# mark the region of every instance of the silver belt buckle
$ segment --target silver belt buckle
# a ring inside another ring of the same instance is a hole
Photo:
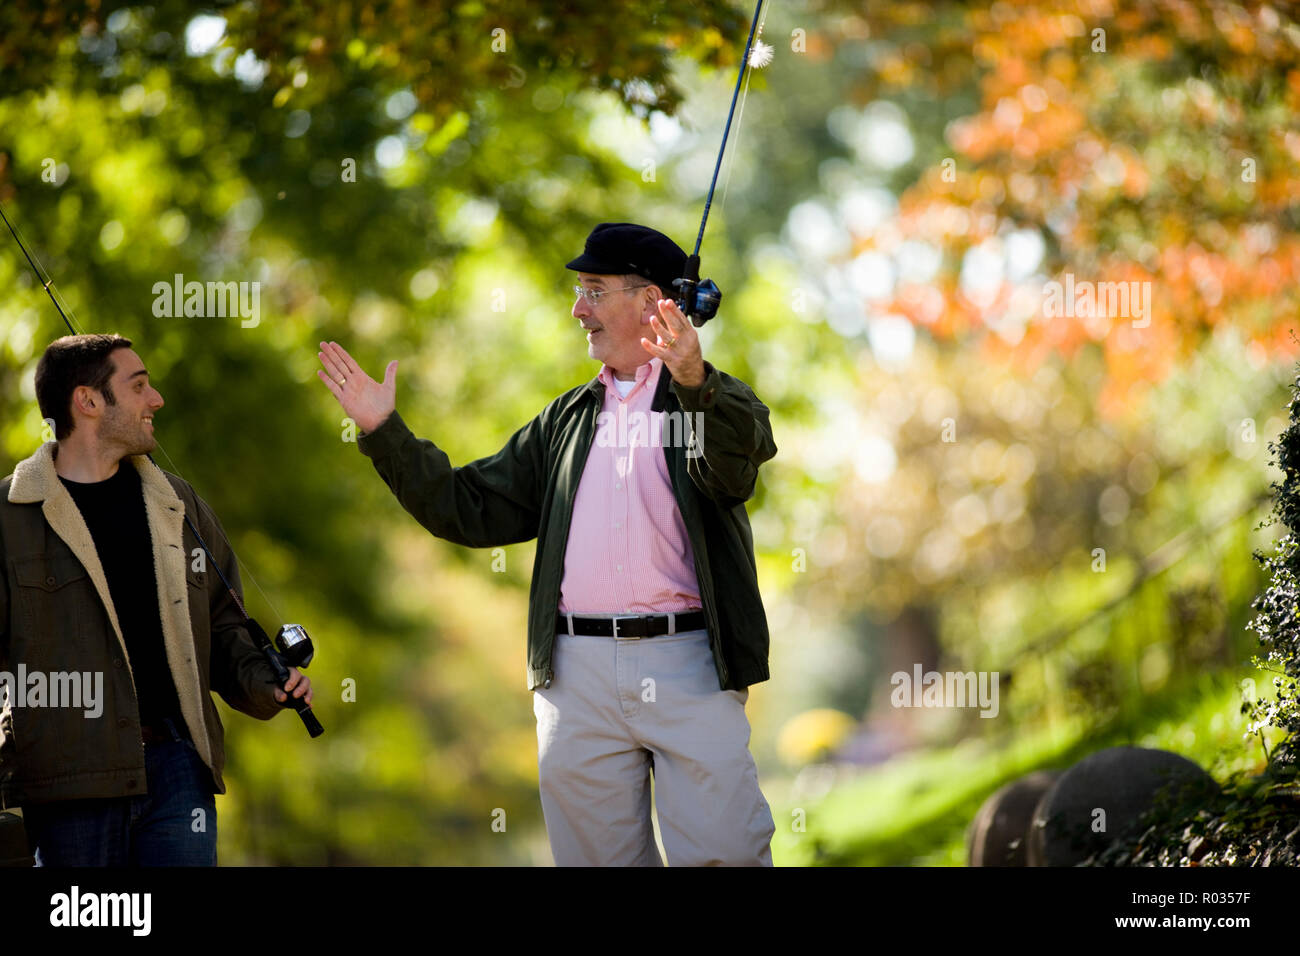
[[[637,619],[641,615],[624,615],[622,616],[615,616],[612,618],[613,626],[613,638],[617,640],[638,640],[642,638],[638,635],[620,636],[618,632],[618,620]]]

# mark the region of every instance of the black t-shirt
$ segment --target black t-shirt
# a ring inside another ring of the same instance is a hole
[[[88,526],[104,572],[129,656],[142,722],[161,728],[164,719],[171,717],[180,735],[189,738],[167,659],[161,623],[152,546],[140,476],[133,464],[124,460],[110,479],[93,483],[76,482],[60,477]]]

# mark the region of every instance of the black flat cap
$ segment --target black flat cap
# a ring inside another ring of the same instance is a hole
[[[676,292],[672,281],[683,276],[688,256],[672,239],[657,231],[634,223],[601,223],[595,227],[587,238],[583,254],[566,264],[566,268],[574,271],[605,275],[636,274],[659,286],[665,297],[672,298]]]

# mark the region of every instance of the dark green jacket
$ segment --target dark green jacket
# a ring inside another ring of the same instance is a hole
[[[0,670],[16,677],[20,673],[101,675],[100,714],[88,713],[86,707],[9,705],[0,710],[0,808],[70,799],[139,796],[148,790],[134,673],[92,535],[54,468],[55,443],[49,442],[16,467],[14,474],[0,481]],[[235,604],[211,566],[196,571],[193,556],[199,547],[183,517],[188,513],[236,591],[242,595],[235,556],[216,516],[185,481],[160,469],[145,456],[125,458],[119,467],[138,468],[151,540],[165,652],[185,722],[198,753],[209,767],[216,792],[224,792],[224,730],[210,691],[216,691],[233,707],[256,718],[269,719],[282,710],[274,698],[272,672],[245,629]]]
[[[530,592],[527,662],[528,689],[551,685],[557,613],[573,504],[603,406],[605,386],[596,378],[559,396],[508,440],[500,452],[456,468],[432,441],[417,439],[395,411],[374,432],[362,435],[358,443],[405,509],[435,536],[469,547],[490,547],[539,539]],[[663,448],[676,501],[688,531],[720,689],[737,690],[768,679],[769,632],[758,586],[751,531],[744,503],[753,495],[759,466],[776,454],[767,408],[745,383],[706,364],[706,380],[694,390],[672,380],[666,365],[661,371],[652,411],[686,412],[696,449],[666,442]],[[695,436],[697,412],[702,413],[702,436]]]

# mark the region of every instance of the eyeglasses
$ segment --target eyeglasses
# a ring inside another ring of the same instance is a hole
[[[574,287],[574,290],[577,295],[586,299],[589,304],[593,306],[597,305],[601,296],[606,295],[613,292],[617,292],[649,287],[647,284],[643,284],[624,287],[619,289],[603,290],[591,290],[579,285]]]

